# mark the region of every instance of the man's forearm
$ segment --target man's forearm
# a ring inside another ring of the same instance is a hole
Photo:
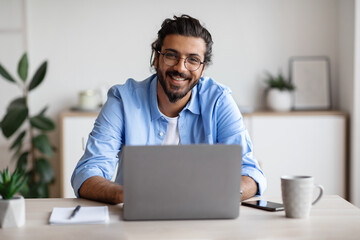
[[[92,200],[104,202],[113,204],[117,204],[123,202],[123,187],[102,177],[98,176],[94,176],[89,178],[80,186],[79,193],[80,197]]]
[[[99,176],[95,176],[86,180],[79,189],[79,193],[80,197],[92,200],[104,202],[114,204],[123,203],[123,187],[104,178]],[[242,193],[241,200],[245,200],[254,196],[258,191],[256,182],[250,177],[246,176],[242,176],[242,180],[241,185]]]
[[[241,188],[242,192],[241,201],[252,197],[258,192],[258,188],[256,183],[251,177],[247,176],[242,176],[241,184]]]

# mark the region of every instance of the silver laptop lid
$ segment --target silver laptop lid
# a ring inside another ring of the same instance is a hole
[[[241,146],[237,145],[181,145],[179,146],[125,146],[122,151],[124,180],[124,204],[123,219],[128,220],[184,219],[237,218],[239,213],[241,170]]]

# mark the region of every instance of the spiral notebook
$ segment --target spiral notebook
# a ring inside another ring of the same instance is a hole
[[[74,217],[70,218],[71,215],[75,207],[69,208],[60,208],[56,207],[54,208],[50,217],[49,222],[52,225],[76,224],[98,224],[107,223],[109,220],[108,206],[95,206],[93,207],[81,207],[78,212]]]

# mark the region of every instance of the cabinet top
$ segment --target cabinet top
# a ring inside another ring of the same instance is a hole
[[[91,111],[64,111],[66,112],[62,112],[60,116],[61,118],[68,117],[97,117],[99,113],[100,112],[94,111],[95,112]]]
[[[258,116],[313,116],[330,115],[335,116],[333,115],[347,116],[347,113],[346,113],[342,111],[297,111],[281,112],[267,111],[263,110],[265,111],[257,111],[249,113],[243,113],[243,116],[247,117]],[[98,116],[99,112],[93,112],[71,111],[61,112],[61,117],[83,117],[93,116],[94,117]]]
[[[267,111],[263,110],[265,111],[257,111],[249,113],[245,113],[242,115],[247,117],[260,116],[328,116],[326,115],[331,116],[337,115],[342,116],[347,116],[347,113],[346,113],[342,111],[334,111],[336,110],[328,111],[297,111],[281,112]]]

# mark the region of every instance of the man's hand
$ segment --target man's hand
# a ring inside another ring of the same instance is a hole
[[[241,185],[242,194],[241,197],[241,201],[245,200],[252,197],[258,192],[258,188],[256,183],[251,177],[247,176],[242,176]]]
[[[79,193],[80,197],[92,200],[108,203],[115,204],[122,203],[123,201],[123,187],[102,177],[98,176],[94,176],[89,178],[80,186]]]
[[[94,176],[86,180],[79,189],[79,193],[80,197],[88,199],[107,203],[116,204],[123,202],[123,187],[102,177],[98,176]],[[243,192],[241,197],[241,201],[245,200],[254,196],[258,191],[256,182],[250,177],[246,176],[242,176],[241,188]]]

